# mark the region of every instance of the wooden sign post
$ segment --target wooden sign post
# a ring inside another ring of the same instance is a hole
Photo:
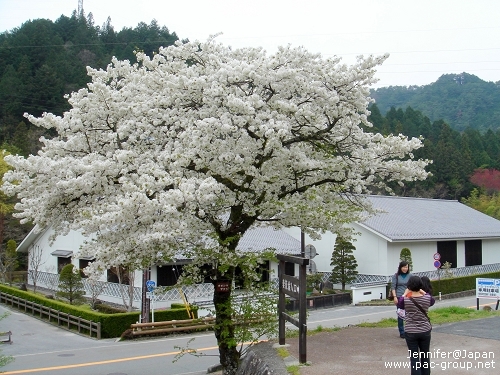
[[[306,343],[307,331],[306,300],[306,267],[309,263],[309,259],[302,257],[291,256],[278,254],[279,266],[278,272],[279,278],[279,301],[278,305],[279,325],[279,345],[285,345],[285,320],[299,328],[299,362],[303,364],[307,362],[307,347]],[[299,320],[285,313],[286,296],[292,297],[299,301]],[[285,266],[285,262],[290,262],[299,265],[299,278],[284,274]]]

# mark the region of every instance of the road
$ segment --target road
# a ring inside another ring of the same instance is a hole
[[[63,330],[38,320],[0,304],[0,313],[7,311],[11,314],[0,322],[0,331],[12,331],[13,343],[1,346],[2,354],[13,356],[15,360],[2,368],[4,374],[77,375],[189,375],[206,374],[207,368],[218,363],[218,352],[215,338],[212,332],[193,335],[182,335],[120,342],[113,339],[96,340]],[[391,306],[342,306],[337,308],[310,310],[308,318],[308,329],[313,330],[319,326],[326,327],[341,327],[366,322],[375,322],[388,317],[395,317],[395,308]],[[459,299],[437,301],[436,306],[442,307],[454,305],[459,306],[476,307],[476,300],[473,296]],[[204,354],[204,356],[185,355],[174,362],[180,350],[188,347]],[[487,300],[481,300],[481,304],[488,304],[494,307],[494,303]]]

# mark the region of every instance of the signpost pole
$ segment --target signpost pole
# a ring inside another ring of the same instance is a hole
[[[150,277],[150,271],[149,269],[145,269],[143,270],[142,279],[142,286],[141,307],[141,311],[140,322],[143,323],[148,323],[149,321],[149,306],[147,298],[147,282]]]
[[[151,307],[152,319],[152,323],[154,323],[155,322],[154,317],[154,311],[155,301],[155,297],[154,288],[151,293]]]
[[[437,270],[438,274],[439,294],[439,300],[441,300],[441,292],[440,273],[441,261],[440,263],[441,256],[439,252],[435,252],[433,256],[434,262],[434,266]]]
[[[285,264],[285,260],[279,260],[278,274],[279,284],[279,303],[278,301],[279,310],[278,308],[279,314],[279,345],[285,345],[285,319],[282,313],[285,311],[285,294],[283,290],[283,279],[282,275],[284,274]]]
[[[439,292],[439,296],[441,297],[441,285],[440,272],[440,268],[438,268],[438,276]],[[439,299],[441,300],[441,298]]]
[[[307,347],[306,343],[307,331],[307,319],[306,302],[307,304],[306,295],[306,264],[301,264],[299,267],[299,362],[304,365],[307,361]]]

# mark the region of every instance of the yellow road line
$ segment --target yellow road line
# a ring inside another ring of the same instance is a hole
[[[171,352],[156,354],[133,357],[130,357],[118,359],[84,363],[71,365],[59,366],[40,368],[2,372],[3,375],[33,373],[38,372],[49,371],[62,370],[66,369],[75,368],[108,364],[137,360],[161,357],[175,355],[180,353],[180,350],[175,352]],[[196,349],[196,351],[202,351],[218,349],[219,347],[215,346],[211,347]]]

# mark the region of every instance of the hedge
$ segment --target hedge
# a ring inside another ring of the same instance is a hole
[[[472,275],[460,277],[442,278],[439,280],[431,280],[431,284],[433,289],[433,295],[438,296],[440,291],[442,295],[472,290],[476,289],[476,278],[487,278],[500,279],[500,272],[498,271],[484,274]],[[391,283],[389,283],[387,287],[387,294],[389,297],[391,288]]]
[[[440,291],[443,295],[448,294],[476,289],[476,278],[487,278],[500,279],[500,272],[496,271],[498,272],[493,272],[484,274],[459,277],[455,277],[447,278],[439,280],[432,280],[431,283],[433,290],[433,295],[438,295]]]
[[[91,310],[85,309],[75,305],[70,305],[64,302],[48,298],[44,296],[25,291],[2,284],[0,284],[0,291],[10,295],[60,311],[64,313],[76,316],[94,322],[101,322],[101,338],[111,338],[118,337],[125,331],[130,328],[130,325],[139,321],[140,312],[136,311],[123,313],[107,314]],[[177,304],[174,308],[159,310],[155,310],[154,316],[156,322],[162,321],[190,319],[187,311],[184,305]],[[190,306],[196,317],[197,318],[197,306]]]

